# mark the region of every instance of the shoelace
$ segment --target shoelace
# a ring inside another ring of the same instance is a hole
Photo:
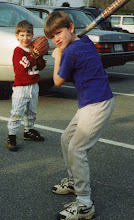
[[[61,187],[63,187],[61,188],[68,187],[68,184],[65,183],[68,183],[68,179],[66,178],[65,178],[61,180]],[[66,185],[65,186],[65,184],[66,184]]]
[[[74,182],[70,180],[67,178],[63,178],[61,181],[61,185],[71,182],[73,183],[70,185],[74,185]]]
[[[37,137],[41,136],[40,135],[37,131],[32,129],[32,130],[27,133],[29,134]]]
[[[69,181],[69,179],[67,178],[63,178],[61,181],[61,186],[62,188],[67,187],[67,189],[69,185],[70,186],[74,185],[74,183],[70,184]],[[68,184],[67,185],[67,183],[68,183]],[[66,184],[66,185],[65,186],[65,184]]]
[[[63,178],[61,181],[61,185],[65,184],[65,183],[69,182],[69,179],[67,178]]]
[[[68,204],[65,204],[64,207],[66,208],[66,212],[67,212],[73,215],[75,214],[75,211],[76,213],[79,207],[79,202],[77,200],[74,202],[72,202]]]
[[[78,206],[78,202],[76,201],[77,202],[72,202],[64,205],[65,209],[66,208],[70,207],[70,209],[72,205],[73,206],[77,204]]]

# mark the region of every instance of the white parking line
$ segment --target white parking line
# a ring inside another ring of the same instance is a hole
[[[73,86],[69,86],[63,85],[61,87],[74,89],[76,88]]]
[[[130,94],[124,93],[113,92],[113,94],[118,95],[130,96],[133,97],[134,95],[134,94]]]
[[[118,95],[130,96],[133,97],[134,95],[134,94],[130,94],[124,93],[113,92],[113,94]],[[71,86],[62,85],[61,87],[73,89],[75,89],[75,87]]]
[[[127,62],[126,65],[133,65],[134,63],[134,61],[130,61],[132,62]]]
[[[134,145],[127,144],[119,142],[106,139],[101,138],[100,137],[99,142],[101,142],[112,145],[121,147],[130,149],[134,150]],[[62,134],[64,131],[65,130],[59,129],[54,128],[41,125],[35,124],[34,128],[35,127],[41,129],[50,131],[60,133]],[[10,118],[2,117],[0,115],[0,120],[4,121],[8,121],[9,119]],[[23,122],[22,123],[23,125]]]
[[[115,72],[105,71],[109,74],[121,75],[130,76],[134,76],[134,74],[129,74],[123,73]]]
[[[133,98],[134,94],[124,93],[113,92],[113,94],[121,95],[128,96],[132,96]],[[74,86],[62,85],[61,87],[73,89],[75,89],[75,87]]]

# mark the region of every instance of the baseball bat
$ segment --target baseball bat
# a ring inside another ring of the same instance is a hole
[[[97,18],[96,16],[96,19],[87,26],[83,31],[78,34],[79,37],[81,37],[92,29],[99,24],[104,20],[107,18],[116,11],[128,2],[131,0],[115,0],[112,4],[105,9]]]

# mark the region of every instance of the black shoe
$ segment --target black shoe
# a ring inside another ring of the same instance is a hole
[[[8,145],[8,149],[11,151],[17,151],[18,147],[16,145],[16,135],[8,135],[8,140],[7,138]]]
[[[40,136],[39,132],[33,129],[31,129],[27,132],[24,132],[24,140],[35,141],[44,141],[44,137]]]

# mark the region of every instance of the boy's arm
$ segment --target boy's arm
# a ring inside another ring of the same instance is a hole
[[[60,87],[65,81],[66,80],[62,78],[57,74],[60,68],[60,63],[63,51],[62,53],[62,50],[59,48],[55,48],[52,54],[52,56],[55,60],[54,68],[53,77],[54,82],[56,86]]]

